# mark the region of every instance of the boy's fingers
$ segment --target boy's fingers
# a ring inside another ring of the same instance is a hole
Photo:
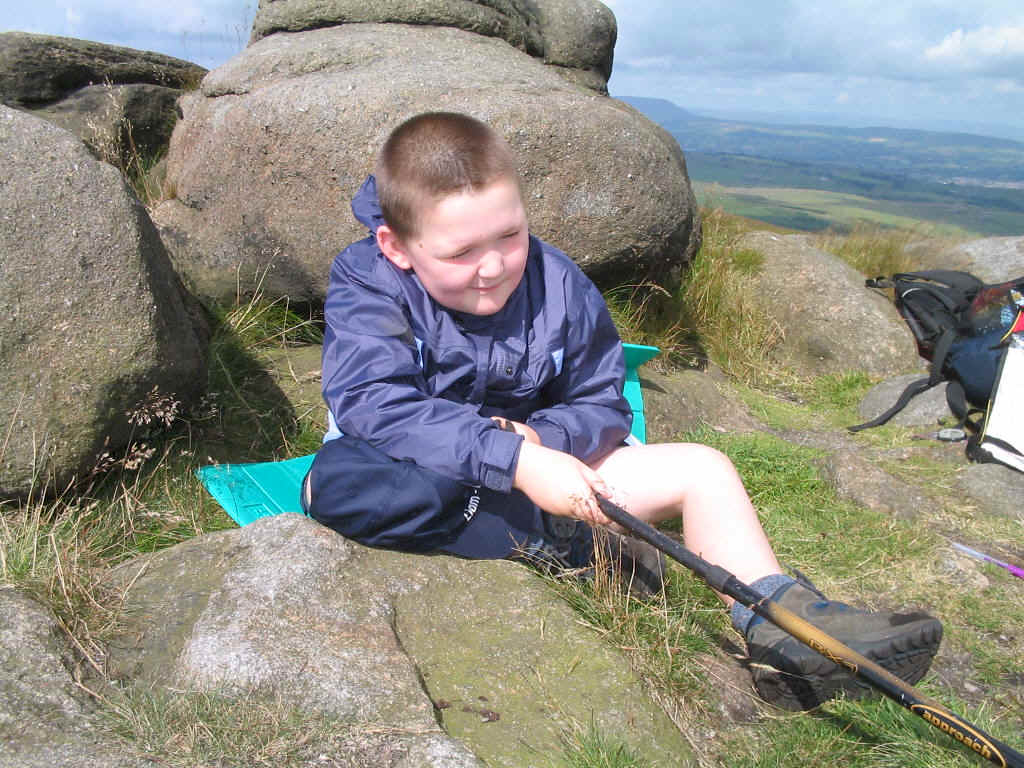
[[[514,432],[516,431],[512,423],[502,417],[494,416],[490,418],[498,425],[501,430],[505,431]]]
[[[611,522],[602,511],[595,495],[591,493],[586,497],[576,495],[572,497],[574,513],[580,519],[593,525],[605,526]]]

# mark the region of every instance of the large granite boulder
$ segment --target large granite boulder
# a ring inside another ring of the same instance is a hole
[[[93,158],[77,138],[44,120],[0,105],[0,337],[0,422],[6,431],[0,456],[0,494],[23,494],[47,480],[62,488],[73,476],[91,468],[100,450],[115,452],[127,442],[132,428],[127,415],[155,386],[161,394],[188,403],[205,384],[205,341],[198,332],[194,300],[185,293],[148,214],[114,168]]]
[[[91,85],[132,83],[156,85],[176,89],[194,87],[206,72],[204,68],[182,60],[160,54],[78,39],[13,31],[0,34],[0,101],[8,105],[29,107],[48,104],[63,98],[83,87]]]
[[[266,36],[205,78],[201,91],[182,97],[183,120],[176,126],[168,157],[168,182],[178,195],[153,211],[177,266],[200,295],[211,298],[233,297],[239,284],[249,290],[266,271],[262,287],[267,296],[287,295],[294,301],[323,301],[330,262],[341,248],[366,234],[349,212],[349,199],[372,168],[380,145],[397,123],[419,112],[439,109],[465,112],[483,119],[507,137],[518,156],[532,231],[570,253],[602,286],[645,279],[666,280],[693,256],[699,241],[698,213],[678,143],[628,105],[572,85],[537,60],[499,40],[452,28],[366,23]]]
[[[737,248],[754,250],[764,257],[762,268],[751,278],[751,289],[771,322],[783,329],[783,338],[774,353],[781,363],[804,375],[810,376],[860,371],[876,376],[891,376],[914,368],[919,359],[912,335],[892,303],[878,293],[865,289],[863,276],[836,256],[815,248],[807,235],[780,235],[761,231],[747,234],[738,241]]]
[[[604,5],[596,0],[384,0],[373,3],[349,0],[261,0],[252,29],[252,42],[279,31],[296,32],[350,23],[394,23],[433,26],[449,26],[504,40],[515,47],[552,65],[566,70],[563,74],[572,81],[605,92],[611,72],[613,53],[617,30],[614,14]]]
[[[537,0],[534,4],[537,9],[541,32],[545,44],[544,63],[563,69],[560,74],[574,82],[605,92],[612,71],[614,47],[617,37],[617,24],[613,13],[603,4],[594,0]]]
[[[124,564],[112,573],[108,585],[126,592],[120,634],[109,646],[108,665],[112,677],[130,684],[277,696],[306,711],[323,713],[346,722],[369,722],[393,735],[386,752],[367,758],[363,765],[456,767],[485,765],[518,768],[561,750],[560,738],[576,725],[596,724],[606,735],[619,737],[655,765],[687,765],[690,752],[678,730],[630,672],[628,662],[577,621],[571,608],[523,566],[507,561],[473,561],[372,550],[353,543],[301,515],[282,515],[259,520],[241,529],[206,535]],[[417,756],[417,762],[396,762],[404,755]]]

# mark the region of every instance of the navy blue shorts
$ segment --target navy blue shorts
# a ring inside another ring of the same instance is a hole
[[[369,546],[411,552],[441,552],[474,559],[539,558],[553,557],[570,567],[586,567],[593,554],[593,531],[585,524],[546,514],[516,489],[507,494],[466,485],[408,461],[397,461],[357,437],[343,436],[325,443],[318,452],[307,477],[312,501],[307,507],[303,493],[303,505],[312,518],[349,538]]]

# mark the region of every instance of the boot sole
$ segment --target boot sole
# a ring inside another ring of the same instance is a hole
[[[849,698],[861,698],[878,692],[873,686],[808,648],[797,659],[781,657],[779,667],[761,664],[752,665],[751,671],[755,687],[762,698],[780,708],[794,711],[814,708],[843,692]],[[941,641],[942,629],[938,621],[926,623],[913,634],[885,640],[856,650],[910,685],[917,683],[927,672]]]

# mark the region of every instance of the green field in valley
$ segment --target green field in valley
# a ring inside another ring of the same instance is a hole
[[[729,213],[766,222],[777,226],[804,231],[820,231],[828,229],[844,232],[864,224],[918,231],[922,234],[958,237],[978,235],[1009,234],[998,222],[992,223],[993,216],[980,211],[962,210],[943,211],[939,205],[917,204],[899,204],[846,193],[812,189],[777,187],[728,187],[717,183],[693,181],[694,191],[701,206],[720,207]]]

